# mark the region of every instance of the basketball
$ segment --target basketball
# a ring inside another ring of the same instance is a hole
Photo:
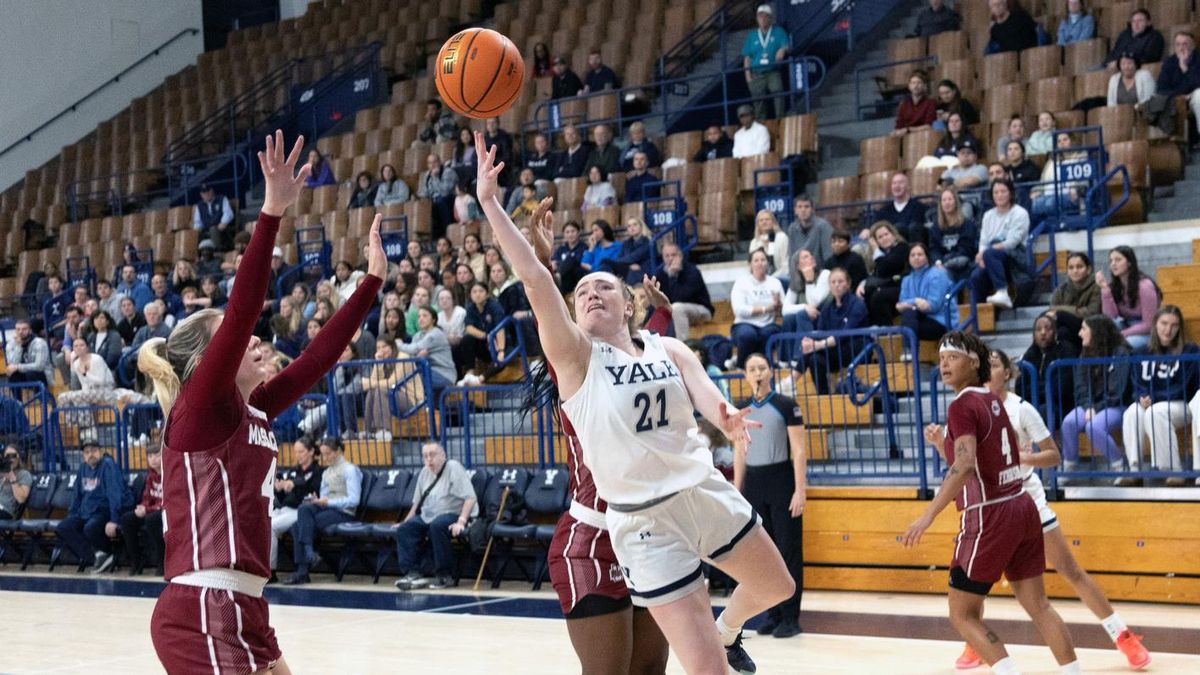
[[[438,55],[435,82],[442,99],[455,113],[476,119],[497,117],[510,108],[520,91],[525,71],[524,61],[518,49],[507,37],[496,31],[482,28],[469,28],[454,35],[445,42]]]

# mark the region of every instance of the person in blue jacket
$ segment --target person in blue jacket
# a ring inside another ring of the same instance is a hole
[[[56,531],[61,542],[84,563],[92,562],[94,575],[105,572],[115,563],[110,540],[118,535],[118,525],[122,512],[133,507],[133,498],[120,469],[112,457],[104,453],[97,443],[86,440],[82,445],[83,461],[78,470],[74,486],[74,492],[67,517],[60,521]]]
[[[856,349],[862,346],[864,338],[838,339],[833,336],[813,338],[806,335],[801,342],[802,359],[795,365],[802,372],[810,370],[816,390],[820,394],[830,394],[829,374],[838,372],[853,359]],[[865,302],[856,294],[851,292],[848,274],[843,268],[834,268],[829,275],[830,296],[823,305],[815,326],[815,332],[820,333],[857,329],[866,327],[868,311]]]
[[[634,285],[640,282],[644,274],[649,273],[651,246],[651,242],[645,231],[645,226],[639,218],[630,218],[626,223],[626,238],[621,244],[621,249],[619,254],[602,262],[600,268],[612,273],[620,278],[624,278],[627,284]]]
[[[591,232],[589,240],[589,249],[583,254],[580,266],[585,275],[589,273],[603,269],[602,264],[607,260],[617,258],[622,252],[622,243],[616,241],[614,232],[610,224],[606,220],[598,219],[592,223]]]
[[[1188,422],[1189,413],[1186,401],[1198,386],[1198,363],[1194,361],[1146,360],[1132,366],[1133,402],[1124,412],[1122,425],[1125,454],[1131,471],[1142,469],[1170,471],[1182,469],[1176,431]],[[1163,305],[1155,312],[1149,345],[1136,354],[1150,356],[1200,354],[1200,347],[1184,340],[1182,311],[1175,305]],[[1149,468],[1142,465],[1144,440],[1149,437],[1151,461]],[[1137,481],[1131,477],[1117,478],[1117,485],[1132,485]]]
[[[896,307],[899,312],[902,326],[911,330],[918,340],[939,340],[947,330],[945,310],[945,297],[951,287],[951,280],[944,269],[930,265],[925,245],[915,242],[909,249],[909,266],[911,271],[901,280],[901,291]]]
[[[1057,29],[1057,45],[1064,46],[1093,38],[1095,33],[1095,24],[1094,19],[1085,9],[1083,0],[1068,0],[1066,6],[1068,14],[1059,23]]]

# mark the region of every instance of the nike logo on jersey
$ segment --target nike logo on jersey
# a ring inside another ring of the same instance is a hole
[[[277,452],[277,445],[275,435],[270,431],[253,425],[249,427],[249,437],[248,442],[251,444],[265,447]]]
[[[671,362],[664,358],[657,363],[634,363],[630,365],[612,366],[604,366],[612,381],[613,385],[617,386],[642,382],[648,382],[677,377],[678,373]]]

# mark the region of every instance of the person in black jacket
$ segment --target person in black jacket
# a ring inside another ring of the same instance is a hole
[[[1156,87],[1158,95],[1169,97],[1182,96],[1187,98],[1191,110],[1200,120],[1200,56],[1195,49],[1195,38],[1190,32],[1178,31],[1173,38],[1173,53],[1163,60]]]
[[[1040,179],[1040,169],[1026,157],[1025,144],[1020,140],[1013,139],[1006,144],[1005,161],[1006,170],[1010,180],[1014,183],[1018,184],[1035,182]]]
[[[579,267],[583,255],[587,250],[587,245],[580,238],[580,225],[574,221],[569,221],[563,225],[562,242],[554,251],[551,260],[551,269],[558,279],[560,292],[569,293],[573,291],[578,281],[586,273]]]
[[[692,161],[703,162],[714,159],[732,157],[733,142],[720,127],[714,125],[707,128],[704,133],[704,139],[700,148],[694,156]]]
[[[579,95],[584,89],[584,85],[576,73],[569,67],[567,57],[558,55],[553,62],[553,71],[551,99],[555,100]]]
[[[891,177],[890,188],[892,199],[875,213],[875,223],[884,222],[890,223],[905,241],[925,243],[924,225],[926,217],[926,207],[915,199],[912,194],[909,180],[906,174],[898,172]]]
[[[566,149],[558,154],[555,172],[555,178],[573,178],[584,176],[590,150],[590,146],[584,142],[577,128],[571,124],[563,128],[563,139]]]
[[[83,328],[83,335],[91,351],[102,358],[111,371],[115,373],[125,344],[111,315],[99,308],[90,317]]]
[[[1059,339],[1056,317],[1048,312],[1040,315],[1035,319],[1032,344],[1025,352],[1021,360],[1031,365],[1037,373],[1037,378],[1020,378],[1019,383],[1021,397],[1028,401],[1039,400],[1039,411],[1047,420],[1051,420],[1049,401],[1044,400],[1046,379],[1050,365],[1058,360],[1079,357],[1079,351],[1072,343]],[[1054,426],[1058,426],[1065,417],[1067,412],[1075,408],[1074,391],[1074,383],[1070,370],[1056,370],[1054,388],[1056,399],[1053,404]]]
[[[990,40],[985,53],[989,54],[1019,51],[1037,46],[1037,24],[1031,16],[1018,6],[1010,8],[1010,0],[989,0],[989,9],[991,10],[992,22],[990,29]]]
[[[703,277],[697,266],[687,261],[685,254],[676,243],[666,243],[662,249],[663,266],[658,278],[660,289],[670,301],[676,339],[687,340],[691,322],[706,322],[712,319],[714,309]]]
[[[873,272],[857,289],[857,294],[867,303],[871,326],[891,326],[895,307],[899,299],[901,278],[907,271],[909,245],[892,224],[886,221],[879,221],[872,226],[870,235],[881,255],[875,258],[875,267]]]
[[[531,153],[525,156],[524,165],[533,172],[535,180],[549,181],[553,179],[558,165],[558,158],[557,153],[550,149],[549,142],[544,134],[539,133],[534,137],[533,142],[534,149]]]
[[[957,281],[967,276],[972,268],[978,248],[979,227],[977,222],[964,211],[962,203],[956,190],[946,187],[939,194],[939,204],[937,210],[931,210],[929,219],[926,225],[929,244],[929,255],[931,263],[946,270],[953,281]]]
[[[1165,41],[1163,35],[1153,27],[1150,11],[1140,7],[1132,12],[1127,27],[1118,36],[1103,65],[1109,73],[1117,73],[1120,57],[1124,54],[1131,54],[1141,63],[1153,63],[1162,60],[1165,52]]]
[[[836,229],[831,234],[830,246],[833,254],[822,262],[822,269],[830,269],[840,268],[846,271],[851,289],[857,289],[869,275],[864,261],[861,255],[851,249],[851,235],[844,230]]]
[[[915,30],[911,37],[928,37],[943,32],[959,30],[961,23],[961,16],[945,4],[944,0],[929,0],[929,6],[921,11],[918,15]]]
[[[297,463],[295,471],[285,477],[276,477],[274,481],[275,496],[271,519],[272,535],[270,553],[271,570],[275,570],[277,566],[278,540],[284,533],[289,532],[296,521],[299,508],[308,494],[319,494],[321,482],[322,467],[316,462],[315,444],[309,437],[303,437],[293,442],[292,447]]]

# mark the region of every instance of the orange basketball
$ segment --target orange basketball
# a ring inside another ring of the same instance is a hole
[[[469,28],[456,34],[446,41],[438,54],[435,81],[443,102],[456,113],[477,119],[497,117],[511,107],[522,86],[525,69],[523,59],[515,45],[505,36],[493,30],[481,28]]]

